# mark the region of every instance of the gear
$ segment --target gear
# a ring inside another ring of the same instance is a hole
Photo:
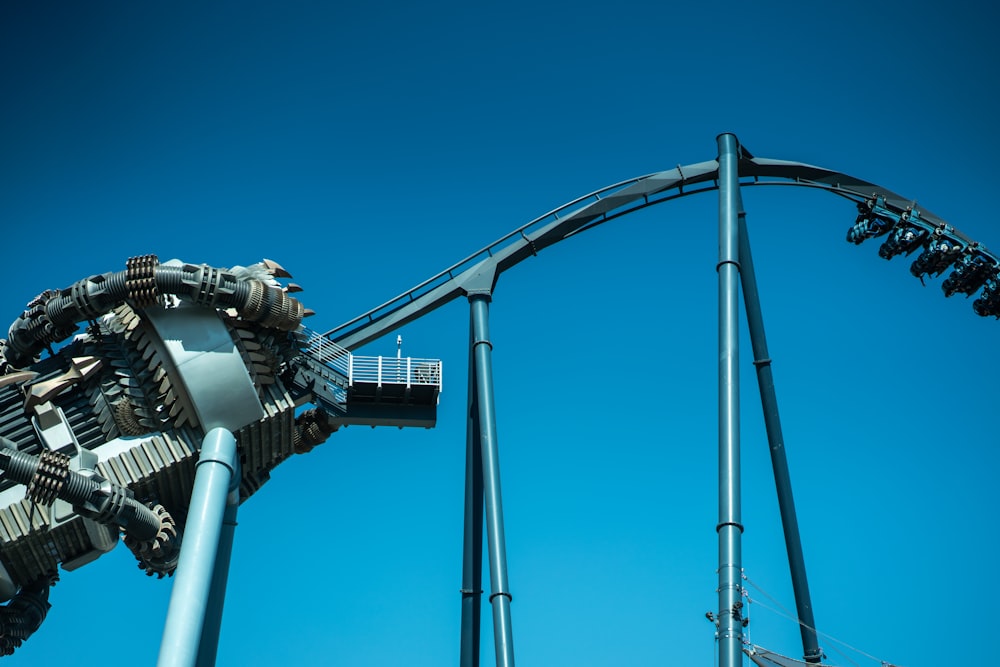
[[[130,436],[137,436],[149,432],[149,429],[141,424],[138,417],[135,412],[133,404],[129,397],[125,395],[115,406],[113,416],[113,420],[123,435]]]
[[[69,474],[70,457],[54,451],[46,450],[41,453],[36,470],[27,488],[25,497],[32,502],[46,506],[51,505],[64,485]]]
[[[167,576],[172,576],[177,566],[180,550],[180,542],[175,521],[168,511],[160,504],[155,504],[150,507],[160,519],[160,527],[155,537],[149,540],[139,541],[126,533],[123,541],[138,560],[138,568],[146,572],[147,576],[156,576],[160,578]]]
[[[299,415],[295,421],[295,429],[293,433],[293,439],[295,452],[300,454],[310,452],[316,445],[323,444],[338,427],[330,424],[327,413],[320,409],[310,409]]]
[[[136,308],[142,309],[156,304],[160,294],[155,278],[155,268],[160,262],[155,254],[128,258],[126,266],[125,286],[128,297],[133,303]]]

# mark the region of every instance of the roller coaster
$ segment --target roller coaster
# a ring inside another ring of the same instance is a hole
[[[358,356],[355,350],[461,297],[470,303],[468,430],[460,664],[464,667],[479,665],[484,534],[487,543],[496,664],[515,664],[493,391],[489,307],[500,274],[557,243],[625,215],[688,195],[717,191],[719,198],[719,540],[719,604],[708,618],[715,624],[720,666],[735,667],[746,657],[762,667],[821,664],[825,658],[817,637],[740,188],[785,185],[824,190],[853,203],[858,215],[845,236],[853,245],[881,237],[880,258],[914,255],[909,272],[920,281],[944,275],[943,294],[971,296],[974,314],[1000,318],[1000,259],[944,220],[879,185],[821,167],[753,156],[730,133],[718,136],[718,158],[615,183],[547,212],[394,298],[322,334],[301,324],[312,313],[294,296],[300,289],[280,265],[270,261],[221,269],[148,255],[128,259],[125,270],[86,277],[63,289],[45,291],[29,303],[0,343],[0,601],[0,655],[10,655],[41,626],[49,608],[49,590],[60,574],[92,562],[123,541],[147,575],[175,577],[159,658],[159,665],[214,665],[237,508],[258,491],[278,465],[321,444],[343,425],[434,427],[442,383],[442,362],[428,358]],[[738,297],[743,293],[803,646],[801,662],[749,643],[744,635],[739,478]]]

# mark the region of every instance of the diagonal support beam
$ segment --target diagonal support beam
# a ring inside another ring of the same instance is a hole
[[[821,663],[822,651],[819,647],[795,508],[776,395],[754,268],[744,213],[741,208],[739,219],[739,256],[743,294],[756,371],[783,529],[803,647],[805,663]]]
[[[480,438],[479,396],[476,390],[475,339],[474,325],[470,321],[469,372],[465,495],[462,596],[460,667],[480,667],[480,632],[481,624],[483,523],[484,501],[482,452]]]

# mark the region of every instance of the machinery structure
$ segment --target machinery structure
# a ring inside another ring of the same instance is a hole
[[[721,667],[737,667],[745,657],[764,667],[822,663],[810,597],[740,189],[748,186],[789,185],[825,190],[851,201],[859,212],[846,237],[853,244],[882,236],[881,258],[917,254],[909,271],[922,281],[952,271],[941,283],[945,295],[976,295],[974,313],[1000,318],[1000,259],[943,220],[881,186],[838,172],[800,163],[753,157],[730,133],[718,136],[718,158],[613,184],[544,214],[393,299],[321,335],[301,326],[306,314],[286,271],[273,262],[223,269],[146,257],[130,258],[124,271],[92,276],[62,290],[42,292],[14,322],[0,348],[0,594],[0,652],[9,653],[43,621],[57,567],[74,570],[113,548],[121,535],[148,575],[178,573],[159,664],[212,665],[235,508],[263,485],[272,469],[294,454],[308,452],[344,424],[433,427],[442,382],[439,360],[355,356],[352,351],[457,298],[468,298],[470,308],[468,421],[460,660],[463,667],[479,665],[484,534],[487,539],[497,665],[511,666],[514,659],[492,383],[489,307],[500,274],[554,244],[626,214],[691,194],[719,191],[719,533],[719,607],[707,615],[715,626]],[[749,644],[744,636],[740,514],[738,324],[740,290],[749,327],[803,647],[803,662]],[[193,614],[205,619],[192,628],[182,619]],[[81,322],[85,331],[66,343]]]
[[[441,362],[429,359],[360,357],[300,326],[307,311],[291,293],[299,290],[293,283],[282,287],[277,278],[291,278],[278,264],[266,260],[253,266],[219,269],[144,256],[129,259],[125,271],[90,276],[62,290],[47,290],[29,303],[0,346],[0,468],[6,473],[0,487],[0,599],[10,602],[0,610],[0,654],[9,654],[43,622],[48,608],[48,590],[59,568],[74,570],[115,547],[121,534],[147,575],[172,575],[178,563],[201,443],[212,428],[223,427],[236,437],[239,503],[253,495],[282,461],[316,447],[341,426],[353,424],[433,427],[441,381]],[[57,350],[53,346],[72,337],[80,322],[85,330]]]

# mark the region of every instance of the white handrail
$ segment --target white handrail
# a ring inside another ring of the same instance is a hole
[[[435,359],[407,357],[358,356],[308,328],[302,327],[301,332],[305,337],[303,348],[314,358],[347,378],[349,387],[359,383],[374,383],[378,386],[385,384],[402,384],[408,387],[417,386],[441,386],[442,376],[442,365],[440,360]]]
[[[380,386],[384,384],[402,384],[408,386],[436,386],[441,384],[441,360],[409,357],[400,358],[392,357],[371,357],[351,355],[349,382],[353,385],[360,382],[370,382]]]

